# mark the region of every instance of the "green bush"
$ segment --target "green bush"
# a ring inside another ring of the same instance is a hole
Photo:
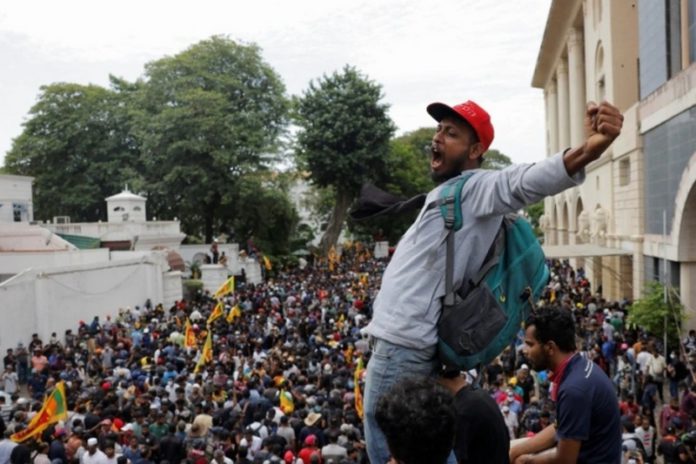
[[[184,299],[191,300],[198,292],[203,290],[203,281],[196,279],[188,279],[182,281],[183,291],[183,295]]]
[[[627,321],[630,326],[638,327],[657,337],[662,337],[665,327],[665,316],[667,320],[667,327],[668,345],[673,346],[679,342],[678,330],[686,319],[686,315],[677,293],[674,289],[668,288],[667,303],[665,303],[664,286],[658,282],[648,282],[644,290],[644,297],[635,301],[630,308]]]

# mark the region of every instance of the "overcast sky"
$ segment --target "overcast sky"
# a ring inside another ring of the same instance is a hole
[[[40,86],[56,82],[107,85],[109,73],[131,80],[141,77],[146,62],[177,53],[199,41],[220,33],[236,40],[256,43],[262,48],[264,59],[282,76],[289,94],[300,94],[311,80],[351,64],[382,86],[399,133],[433,125],[424,107],[433,100],[454,104],[472,98],[490,112],[497,133],[492,145],[518,162],[532,162],[545,157],[543,92],[529,87],[551,0],[442,0],[435,2],[420,0],[350,0],[238,1],[122,0],[116,3],[96,0],[2,0],[0,10],[0,165],[13,140],[22,132],[22,124],[37,97]]]

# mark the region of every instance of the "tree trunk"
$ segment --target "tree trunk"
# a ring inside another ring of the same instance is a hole
[[[340,234],[350,206],[353,200],[353,196],[348,192],[339,189],[336,194],[336,202],[326,230],[320,242],[320,247],[325,257],[326,256],[331,247],[336,244]]]
[[[205,212],[205,220],[204,229],[205,239],[205,243],[210,244],[213,242],[214,235],[215,217],[218,208],[220,204],[221,198],[220,194],[216,192],[213,196],[212,200],[204,205],[203,209]]]
[[[208,244],[212,243],[213,239],[213,224],[214,220],[212,212],[209,212],[205,217],[204,233],[205,235],[205,243]]]

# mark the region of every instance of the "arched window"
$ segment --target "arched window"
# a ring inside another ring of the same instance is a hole
[[[112,209],[116,212],[125,211],[125,209],[121,206],[117,206]]]

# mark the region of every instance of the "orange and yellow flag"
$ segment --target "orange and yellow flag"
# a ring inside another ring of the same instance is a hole
[[[362,420],[363,416],[363,400],[362,393],[360,387],[359,382],[362,376],[364,369],[362,357],[358,358],[354,376],[354,385],[355,407],[358,415]]]
[[[230,310],[227,316],[226,320],[228,323],[232,323],[235,319],[236,318],[241,316],[241,310],[238,305],[234,305]]]
[[[198,373],[203,366],[205,364],[213,361],[212,333],[213,332],[209,331],[208,332],[205,343],[204,343],[202,351],[194,370],[194,373]]]
[[[234,292],[235,287],[234,280],[234,276],[232,276],[223,283],[213,295],[213,298],[219,299],[230,293]]]
[[[197,348],[196,335],[188,318],[187,319],[185,325],[185,331],[184,348]]]
[[[294,400],[291,393],[286,391],[283,389],[280,393],[280,409],[286,414],[290,414],[294,412]]]
[[[224,314],[224,304],[220,301],[218,301],[216,305],[207,320],[206,325],[210,325],[211,324],[217,319],[223,316]]]
[[[267,256],[264,255],[263,258],[264,266],[266,270],[270,271],[272,268],[272,264],[270,260]]]
[[[61,420],[66,420],[68,411],[64,386],[64,382],[60,381],[55,387],[52,393],[47,396],[40,411],[34,416],[25,429],[13,434],[10,438],[14,442],[19,443],[42,433],[48,426]]]

